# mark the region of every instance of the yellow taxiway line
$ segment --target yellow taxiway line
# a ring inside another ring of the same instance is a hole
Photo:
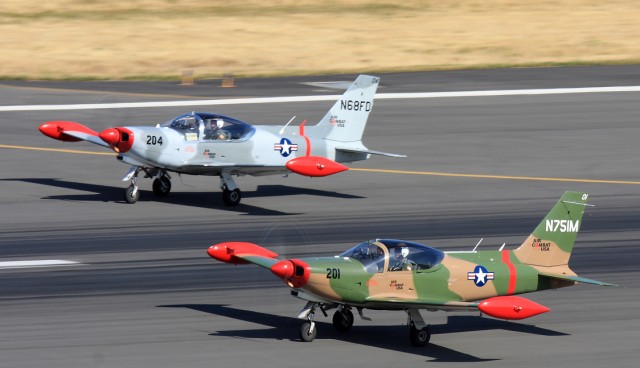
[[[112,152],[97,152],[80,150],[62,149],[51,148],[35,147],[26,146],[8,145],[0,144],[0,148],[18,149],[25,150],[47,151],[54,152],[71,153],[78,154],[101,155],[109,155],[111,156],[116,155]]]
[[[536,177],[520,176],[491,175],[485,174],[467,174],[440,172],[424,171],[393,170],[382,169],[350,168],[351,171],[382,173],[392,174],[411,175],[437,176],[446,177],[476,178],[489,179],[512,180],[541,181],[569,182],[578,183],[613,184],[630,185],[640,185],[640,181],[607,180],[591,179],[569,178]],[[112,156],[116,154],[112,152],[97,152],[78,150],[47,148],[25,146],[9,145],[0,144],[0,148],[46,151],[79,154],[102,155],[108,155]]]

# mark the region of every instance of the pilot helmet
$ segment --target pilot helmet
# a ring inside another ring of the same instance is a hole
[[[216,119],[216,124],[217,128],[222,128],[224,125],[224,121],[221,119]]]
[[[402,257],[405,258],[409,255],[409,249],[406,247],[402,247],[401,250]]]

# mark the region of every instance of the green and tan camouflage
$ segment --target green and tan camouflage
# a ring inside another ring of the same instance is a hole
[[[446,252],[414,242],[391,239],[375,239],[361,243],[338,256],[279,260],[276,254],[255,244],[235,242],[221,243],[209,248],[208,255],[226,263],[253,263],[269,269],[292,288],[292,294],[308,302],[299,317],[310,320],[301,328],[301,338],[306,341],[314,340],[316,330],[312,318],[317,307],[323,310],[338,308],[333,320],[336,329],[343,330],[350,328],[353,322],[352,308],[356,308],[362,318],[362,309],[406,310],[411,321],[410,337],[413,345],[425,346],[430,336],[429,329],[419,313],[420,309],[449,311],[462,310],[478,311],[502,319],[522,319],[549,311],[547,307],[514,295],[569,286],[579,282],[603,285],[611,284],[580,277],[570,269],[568,263],[587,203],[588,194],[580,192],[566,192],[522,244],[516,249]]]

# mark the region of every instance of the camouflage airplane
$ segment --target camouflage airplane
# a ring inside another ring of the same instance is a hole
[[[313,319],[317,308],[327,317],[326,310],[336,308],[333,318],[334,327],[339,331],[347,331],[354,322],[353,307],[364,320],[363,309],[390,310],[405,310],[408,314],[411,344],[424,347],[430,340],[430,330],[420,313],[421,309],[431,311],[479,311],[495,318],[517,320],[548,312],[549,308],[515,295],[537,291],[571,286],[578,282],[599,285],[613,285],[607,283],[580,277],[569,268],[568,263],[587,203],[588,193],[566,192],[523,243],[516,250],[493,250],[454,252],[445,252],[423,245],[402,240],[379,239],[363,242],[337,256],[278,260],[277,254],[255,244],[240,242],[227,242],[214,245],[208,249],[209,256],[220,261],[233,264],[253,263],[268,269],[290,287],[292,295],[308,302],[297,318],[308,320],[301,326],[300,336],[303,341],[312,341],[318,333]]]
[[[53,121],[42,124],[38,129],[44,134],[54,139],[71,142],[84,140],[113,149],[118,155],[117,159],[132,166],[123,180],[131,183],[125,192],[125,201],[134,203],[140,198],[137,182],[138,174],[142,171],[146,177],[153,178],[153,193],[161,198],[167,196],[171,189],[170,172],[185,174],[219,176],[224,203],[229,206],[237,206],[241,199],[241,193],[232,176],[252,175],[257,176],[293,173],[314,177],[327,176],[349,169],[342,164],[367,159],[373,154],[397,157],[405,156],[369,150],[362,143],[362,137],[380,79],[374,76],[360,75],[326,114],[316,125],[305,127],[304,121],[299,127],[288,127],[291,121],[284,126],[253,126],[239,120],[218,114],[193,112],[179,116],[155,127],[135,126],[109,128],[99,133],[81,124],[67,121]]]

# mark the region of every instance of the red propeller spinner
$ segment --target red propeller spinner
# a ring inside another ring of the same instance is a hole
[[[99,138],[106,143],[116,152],[120,153],[124,153],[130,150],[133,144],[134,140],[134,136],[133,132],[126,128],[120,127],[110,128],[106,129],[99,133]]]

